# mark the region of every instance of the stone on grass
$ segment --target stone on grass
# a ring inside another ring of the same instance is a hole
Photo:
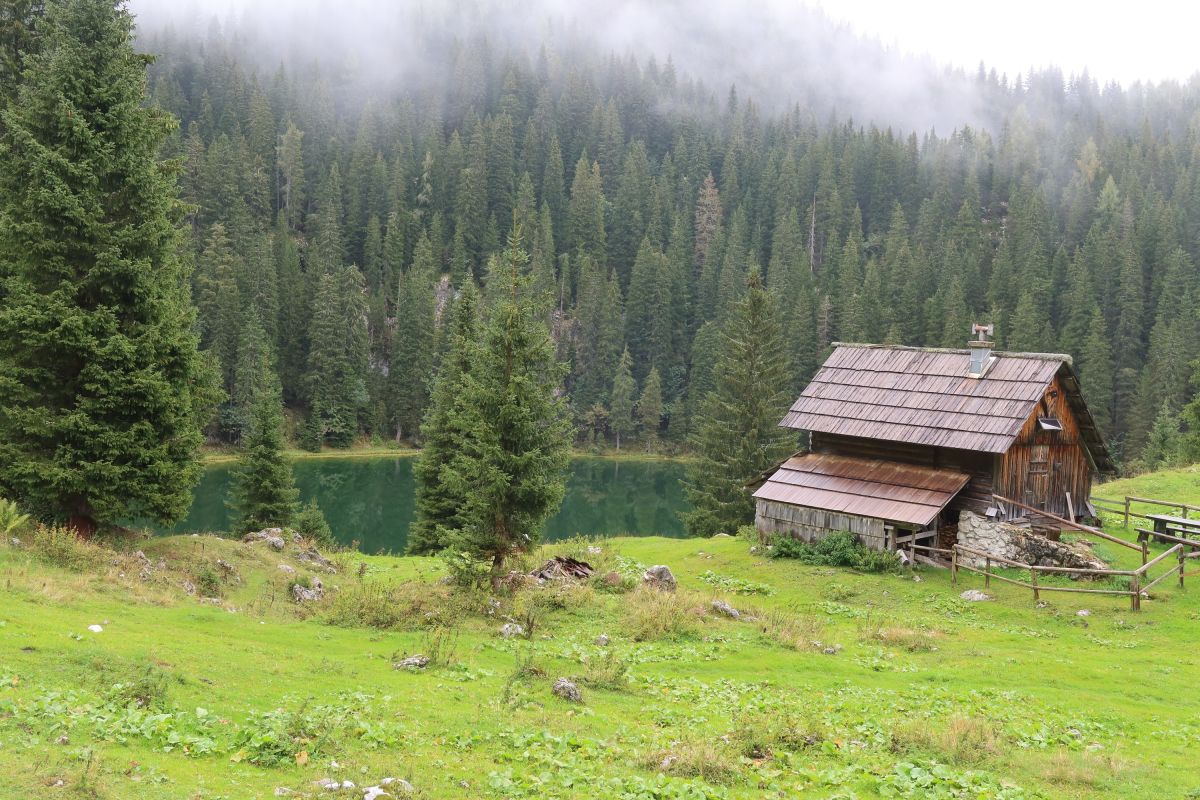
[[[975,589],[971,589],[965,591],[960,594],[961,599],[974,602],[985,601],[991,600],[992,596],[985,593],[985,592]]]
[[[314,577],[309,580],[309,586],[305,586],[299,583],[293,584],[291,588],[293,597],[296,603],[313,602],[322,599],[324,592],[324,588],[322,583],[319,578]]]
[[[313,782],[313,785],[325,791],[336,791],[341,788],[341,784],[339,781],[329,778],[322,778]]]
[[[560,677],[554,683],[552,690],[555,695],[570,702],[581,703],[582,699],[581,691],[576,684],[566,678]]]
[[[293,790],[288,787],[279,786],[275,788],[273,793],[275,797],[280,797],[289,796],[294,794]]]
[[[248,533],[242,538],[243,543],[266,542],[271,549],[278,551],[284,550],[285,542],[282,535],[283,531],[279,528],[269,528],[264,530]]]
[[[296,575],[296,570],[289,565],[282,563],[278,564],[278,569],[282,572],[287,575]]]
[[[1082,617],[1086,617],[1091,615],[1090,610],[1086,609],[1081,609],[1076,612],[1076,616]]]
[[[597,646],[603,647],[607,647],[610,643],[610,637],[606,634],[601,634],[597,636],[594,642]]]
[[[20,539],[16,537],[12,537],[10,540],[10,545],[14,548],[20,548],[22,544]]]
[[[738,610],[725,601],[720,599],[715,599],[712,603],[713,610],[720,614],[733,619],[739,619],[741,614]]]
[[[430,662],[430,658],[422,654],[415,654],[393,664],[393,669],[404,669],[411,670],[424,669]]]
[[[103,631],[102,625],[97,624],[93,624],[88,626],[88,630],[94,633],[99,633]]]
[[[987,555],[1034,566],[1055,566],[1088,569],[1106,569],[1106,564],[1098,558],[1086,542],[1055,541],[1025,528],[1005,522],[991,520],[969,511],[962,511],[959,518],[956,542]],[[963,554],[959,556],[963,564],[978,568],[986,566],[986,556]]]
[[[502,625],[499,632],[502,638],[507,639],[525,635],[525,630],[522,625],[513,622],[509,622]]]
[[[642,579],[642,584],[650,588],[665,591],[674,591],[677,586],[677,582],[670,568],[664,565],[654,565],[645,570]]]
[[[331,574],[336,574],[336,569],[330,561],[320,554],[316,548],[311,547],[298,553],[296,558],[302,561],[306,561],[323,568]]]

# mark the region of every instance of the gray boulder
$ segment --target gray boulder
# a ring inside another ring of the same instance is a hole
[[[267,528],[259,531],[248,533],[242,538],[243,543],[265,542],[272,550],[281,551],[285,546],[282,528]]]
[[[971,589],[965,591],[960,594],[961,599],[973,602],[988,601],[993,599],[991,595],[989,595],[982,591],[975,589]]]
[[[317,601],[323,598],[324,592],[323,584],[319,578],[314,577],[310,579],[310,586],[306,587],[299,583],[293,584],[291,588],[293,598],[296,602],[301,603]]]
[[[654,565],[645,570],[642,579],[643,586],[654,589],[664,591],[674,591],[677,586],[677,582],[670,568],[664,565]]]
[[[741,617],[741,613],[735,608],[725,601],[720,599],[716,599],[712,603],[713,610],[722,615],[736,620]]]
[[[519,623],[509,622],[500,627],[500,634],[503,639],[508,639],[524,635],[525,629]]]
[[[582,703],[582,695],[580,690],[576,684],[566,678],[560,677],[555,682],[552,689],[553,694],[569,702]]]
[[[394,669],[400,669],[413,670],[424,669],[430,662],[430,658],[422,654],[414,654],[392,665]]]

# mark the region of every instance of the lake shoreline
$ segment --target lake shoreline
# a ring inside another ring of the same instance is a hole
[[[341,449],[327,449],[317,452],[291,448],[283,450],[283,455],[290,461],[357,458],[410,458],[421,454],[420,448],[399,448],[375,446]],[[571,453],[572,459],[596,458],[616,461],[688,463],[696,459],[693,454],[668,454],[610,450],[595,452],[574,448]],[[200,461],[205,466],[237,463],[240,458],[240,452],[233,449],[204,448],[201,453]]]

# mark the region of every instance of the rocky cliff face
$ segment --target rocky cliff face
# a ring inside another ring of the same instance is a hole
[[[1029,565],[1046,566],[1057,566],[1086,569],[1104,569],[1107,565],[1097,557],[1086,543],[1053,541],[1024,528],[1002,522],[994,522],[972,512],[962,511],[958,525],[958,543],[974,550]],[[981,567],[985,563],[983,558],[960,553],[960,559],[972,566]]]

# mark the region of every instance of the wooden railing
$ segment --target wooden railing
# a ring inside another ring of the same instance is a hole
[[[1098,510],[1110,513],[1122,515],[1124,525],[1128,527],[1133,516],[1144,519],[1150,518],[1145,514],[1139,513],[1131,508],[1133,503],[1137,503],[1162,506],[1168,509],[1178,509],[1180,517],[1187,518],[1189,512],[1200,512],[1200,506],[1181,502],[1160,500],[1135,496],[1124,496],[1122,500],[1103,498],[1093,496],[1088,499]]]
[[[1032,589],[1034,601],[1040,600],[1040,592],[1064,592],[1129,596],[1132,611],[1140,611],[1143,594],[1170,576],[1178,574],[1178,586],[1183,589],[1187,559],[1200,558],[1200,552],[1187,552],[1185,545],[1177,543],[1137,569],[1131,570],[1056,567],[1024,564],[959,544],[950,549],[919,547],[913,549],[950,555],[952,585],[957,585],[959,569],[963,569],[984,576],[985,587],[990,587],[992,579]],[[1063,575],[1098,578],[1128,578],[1129,588],[1089,588],[1039,583],[1039,575]],[[994,572],[993,565],[1030,571],[1030,577],[1028,582]],[[1177,563],[1151,580],[1149,571],[1174,554]],[[959,556],[970,556],[983,561],[983,568],[965,562]]]

